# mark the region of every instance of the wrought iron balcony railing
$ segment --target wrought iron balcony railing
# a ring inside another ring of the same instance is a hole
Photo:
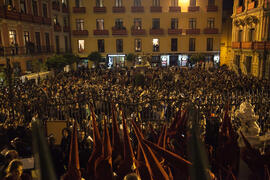
[[[49,54],[54,53],[53,46],[40,46],[32,45],[28,45],[26,46],[17,46],[1,47],[0,45],[0,56],[5,56],[3,57],[10,56],[29,56],[34,55]]]

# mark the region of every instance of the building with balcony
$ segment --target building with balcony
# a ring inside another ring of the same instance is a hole
[[[33,71],[33,63],[37,61],[41,62],[45,62],[47,57],[51,56],[54,51],[54,43],[52,23],[51,8],[51,0],[38,0],[28,1],[24,0],[18,1],[8,1],[0,0],[0,66],[4,66],[6,62],[6,58],[9,58],[12,65],[14,69],[14,73],[19,74],[24,71]]]
[[[71,32],[69,22],[69,11],[70,13],[69,6],[69,2],[66,0],[51,0],[52,2],[52,15],[54,34],[54,41],[55,46],[54,47],[54,51],[57,53],[66,53],[71,52],[70,47],[71,49],[70,40],[70,34]]]
[[[241,68],[242,72],[261,78],[266,78],[270,79],[270,51],[269,47],[270,41],[270,29],[269,25],[270,9],[270,2],[263,0],[251,0],[247,1],[243,0],[235,0],[234,5],[232,19],[232,41],[233,57],[231,60],[231,64],[233,64],[239,68]]]
[[[222,1],[218,0],[187,0],[183,1],[175,0],[153,0],[149,1],[137,0],[97,0],[95,1],[81,0],[70,1],[69,8],[70,13],[71,37],[72,52],[85,59],[92,51],[99,51],[107,60],[107,62],[113,66],[121,66],[125,64],[124,61],[126,54],[133,53],[141,57],[150,55],[154,63],[165,66],[174,65],[185,65],[189,57],[195,53],[202,53],[206,56],[208,60],[219,60],[221,32],[222,6]]]
[[[43,63],[51,56],[55,53],[60,53],[71,52],[70,39],[69,12],[67,1],[63,0],[60,2],[53,0],[36,0],[28,1],[30,0],[10,1],[0,0],[0,66],[4,66],[6,63],[6,58],[9,58],[16,74],[24,73],[25,71],[32,72],[34,71],[33,67],[36,62]]]
[[[223,10],[222,27],[221,34],[220,53],[220,65],[224,65],[225,63],[228,67],[232,68],[231,62],[233,61],[233,57],[232,42],[232,19],[231,17],[233,12],[232,8],[233,4],[233,1],[230,2],[230,4],[224,4],[229,2],[228,1],[224,1],[223,4],[226,6],[223,6]]]

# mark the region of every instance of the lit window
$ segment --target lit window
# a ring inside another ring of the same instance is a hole
[[[97,19],[96,22],[96,26],[97,30],[104,30],[104,19]]]
[[[115,6],[118,7],[122,7],[122,0],[115,0]]]
[[[142,47],[141,43],[141,39],[135,39],[135,52],[141,52],[141,45]]]
[[[171,29],[178,29],[178,19],[176,18],[172,18],[171,21]]]
[[[213,28],[215,27],[215,18],[208,18],[207,23],[207,27],[212,29]]]
[[[85,41],[83,40],[78,40],[78,52],[81,53],[84,51],[85,47]]]
[[[190,18],[189,21],[189,28],[192,29],[196,29],[196,19],[194,18]]]
[[[138,30],[142,29],[142,22],[141,18],[135,18],[134,21],[134,29]]]
[[[152,43],[153,41],[153,52],[158,52],[159,50],[160,44],[159,43],[159,39],[153,39]]]
[[[171,0],[171,6],[173,7],[177,7],[178,5],[178,0]]]
[[[9,33],[9,41],[11,45],[17,44],[16,43],[16,31],[14,30],[10,30]]]
[[[56,14],[53,19],[53,21],[55,25],[59,25],[58,18],[58,16]]]
[[[84,20],[82,19],[76,19],[76,30],[84,30]]]
[[[104,7],[104,5],[103,0],[96,0],[96,7]]]
[[[153,0],[153,6],[155,7],[159,7],[160,5],[160,0]]]

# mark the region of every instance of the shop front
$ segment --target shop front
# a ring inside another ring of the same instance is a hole
[[[165,67],[178,66],[186,67],[188,63],[188,55],[182,54],[174,54],[172,55],[167,54],[163,55],[157,56],[152,56],[152,60],[151,62],[152,66],[156,67],[157,66]]]
[[[188,64],[188,55],[184,54],[182,54],[178,56],[178,60],[179,66],[184,67],[186,67]]]
[[[172,66],[179,66],[178,57],[180,56],[176,55],[170,55],[169,60],[169,65]]]
[[[152,56],[151,62],[151,66],[156,67],[160,67],[161,65],[161,59],[160,58],[162,57],[158,56]]]
[[[121,55],[117,54],[110,54],[106,57],[109,57],[107,58],[108,60],[108,64],[107,64],[109,68],[118,67],[124,67],[125,65],[125,56],[127,55],[122,54],[124,55],[119,54]]]
[[[161,65],[162,67],[166,67],[170,65],[170,56],[168,55],[161,55]]]

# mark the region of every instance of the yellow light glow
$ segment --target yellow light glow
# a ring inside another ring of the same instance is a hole
[[[158,45],[159,43],[159,39],[153,39],[153,45]]]
[[[182,4],[185,4],[189,2],[189,0],[180,0],[181,5]]]
[[[183,12],[187,12],[188,10],[188,8],[190,0],[178,0],[178,3],[181,8],[182,13]]]

